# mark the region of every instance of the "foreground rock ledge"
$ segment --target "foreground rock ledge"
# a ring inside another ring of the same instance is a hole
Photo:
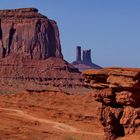
[[[137,132],[139,127],[140,128],[140,80],[140,69],[128,68],[103,68],[105,69],[95,70],[88,70],[83,72],[83,74],[85,78],[85,84],[93,88],[93,93],[96,100],[97,101],[102,103],[102,107],[99,109],[100,113],[100,120],[102,124],[104,127],[105,136],[105,140],[113,140],[119,137],[126,136],[124,135],[135,133],[136,130]]]

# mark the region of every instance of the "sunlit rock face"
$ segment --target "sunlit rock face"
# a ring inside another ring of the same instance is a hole
[[[0,45],[1,53],[1,57],[5,57],[12,54],[22,53],[27,56],[28,56],[32,59],[45,59],[49,57],[57,57],[62,58],[61,48],[59,36],[59,31],[56,22],[47,18],[47,17],[39,13],[37,9],[33,8],[25,8],[25,9],[5,10],[0,10],[0,39],[1,43]]]
[[[95,100],[102,103],[102,105],[100,109],[99,108],[100,114],[100,120],[103,126],[104,126],[105,138],[107,140],[113,140],[121,136],[125,136],[125,135],[134,133],[134,132],[139,130],[140,126],[140,69],[128,68],[103,68],[105,69],[95,70],[88,70],[83,72],[83,74],[85,78],[85,85],[89,86],[93,88],[93,94],[95,98]]]
[[[49,19],[45,16],[39,13],[36,8],[21,8],[23,9],[5,10],[0,10],[0,69],[0,84],[4,86],[8,85],[12,87],[15,86],[19,86],[20,84],[26,88],[35,89],[35,88],[40,89],[42,88],[46,90],[46,86],[65,87],[79,87],[83,86],[83,79],[81,73],[75,68],[63,59],[63,56],[61,51],[61,47],[58,27],[55,21]]]

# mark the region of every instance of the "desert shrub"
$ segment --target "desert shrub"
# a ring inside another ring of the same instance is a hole
[[[67,136],[67,138],[66,136],[64,140],[80,140],[71,136]]]
[[[0,90],[0,94],[13,94],[17,92],[14,91],[2,90]]]

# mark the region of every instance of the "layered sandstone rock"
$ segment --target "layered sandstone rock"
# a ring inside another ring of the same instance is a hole
[[[22,8],[24,9],[6,10],[0,10],[0,57],[1,55],[0,64],[0,80],[3,85],[12,85],[12,86],[16,83],[20,84],[21,83],[33,82],[34,84],[41,85],[64,86],[69,87],[82,86],[82,77],[77,69],[63,60],[63,56],[61,51],[61,47],[58,27],[55,21],[49,19],[45,16],[39,13],[37,9],[33,8]]]
[[[82,73],[85,77],[85,83],[87,86],[91,86],[93,89],[93,93],[96,100],[102,103],[102,107],[100,109],[100,119],[104,128],[106,138],[104,139],[109,140],[113,140],[120,136],[125,136],[123,135],[131,134],[138,130],[138,128],[140,125],[140,92],[139,94],[140,86],[140,69],[117,68],[116,68],[104,68],[106,69],[96,70],[88,70]]]
[[[37,9],[33,8],[25,8],[25,9],[5,10],[1,10],[0,13],[0,33],[1,47],[0,45],[1,53],[1,57],[5,57],[12,54],[22,53],[22,55],[24,55],[28,56],[32,59],[45,59],[49,57],[57,57],[62,58],[61,47],[59,37],[59,33],[57,25],[55,21],[51,20],[44,16],[39,13]]]

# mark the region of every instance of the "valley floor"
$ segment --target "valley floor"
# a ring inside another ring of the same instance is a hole
[[[101,105],[94,101],[91,94],[80,94],[68,95],[64,93],[60,92],[44,92],[40,93],[23,92],[19,93],[5,94],[0,95],[0,140],[103,140],[103,130],[101,125],[98,119],[98,113],[97,108]]]

